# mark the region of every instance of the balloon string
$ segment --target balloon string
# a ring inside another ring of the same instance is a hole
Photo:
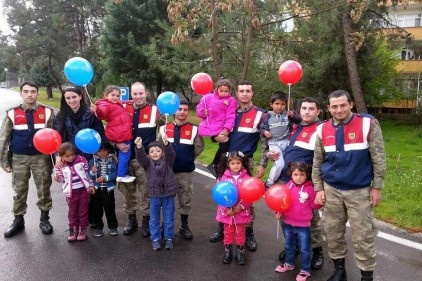
[[[50,158],[53,166],[53,171],[54,169],[54,165],[55,167],[54,163],[53,154],[50,154]]]
[[[208,111],[206,101],[206,97],[204,97],[204,101],[205,109],[207,112],[206,118],[207,126],[208,128],[209,126]]]
[[[83,86],[89,101],[92,106],[93,102],[88,92],[87,86],[85,85]],[[96,112],[94,112],[94,114],[97,118],[98,117]]]
[[[167,126],[166,126],[168,123],[168,115],[166,112],[165,117],[165,121],[164,132],[167,137]]]
[[[234,215],[231,217],[233,217],[233,221],[235,228],[236,233],[238,233],[238,231],[236,221]],[[230,209],[232,209],[231,207]]]
[[[278,240],[279,236],[280,223],[280,219],[277,219],[277,237],[276,237]]]
[[[290,109],[290,97],[291,89],[291,85],[289,82],[288,87],[288,94],[287,107],[287,111],[291,110]]]

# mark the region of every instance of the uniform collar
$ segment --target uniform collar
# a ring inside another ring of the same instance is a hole
[[[20,107],[25,111],[34,111],[38,109],[39,105],[37,102],[34,107],[31,108],[26,106],[25,104],[21,104]]]
[[[341,123],[346,124],[350,121],[353,116],[353,112],[350,113],[350,114],[345,120],[341,121],[336,120],[334,117],[332,119],[334,127],[335,126],[339,125]]]

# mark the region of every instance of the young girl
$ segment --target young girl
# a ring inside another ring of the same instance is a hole
[[[120,87],[111,85],[106,87],[104,94],[104,98],[96,101],[94,105],[91,106],[91,111],[95,113],[99,119],[107,121],[105,132],[106,138],[110,141],[117,143],[124,143],[129,146],[130,146],[132,138],[132,117],[129,112],[127,112],[120,100]],[[118,168],[116,182],[133,182],[135,178],[128,175],[128,166],[131,154],[130,149],[126,151],[119,150],[118,155]]]
[[[84,241],[87,237],[88,215],[89,193],[94,194],[95,190],[92,180],[88,177],[88,163],[85,157],[76,154],[76,149],[70,142],[65,142],[59,147],[58,154],[60,157],[60,161],[55,164],[55,174],[52,178],[58,182],[64,183],[62,187],[64,193],[69,207],[68,217],[69,221],[69,231],[68,242],[76,241]]]
[[[301,270],[295,279],[298,281],[306,281],[310,275],[311,255],[311,221],[313,214],[312,210],[323,206],[314,203],[316,194],[312,182],[307,178],[310,178],[310,166],[303,162],[294,162],[289,164],[289,173],[291,177],[291,181],[286,184],[291,191],[292,197],[292,204],[288,210],[282,214],[283,218],[282,228],[285,239],[285,251],[286,255],[284,264],[280,265],[275,268],[275,272],[284,272],[294,270],[294,264],[296,245],[298,245],[301,259]],[[275,217],[280,218],[281,214],[277,213]]]
[[[145,152],[143,149],[142,140],[139,136],[135,139],[136,151],[136,159],[145,170],[147,179],[147,186],[150,198],[150,218],[149,225],[153,250],[160,250],[161,246],[160,242],[161,238],[160,221],[161,208],[163,211],[163,221],[164,229],[165,249],[169,250],[173,249],[174,231],[174,215],[175,211],[174,198],[179,188],[176,178],[173,171],[173,166],[175,159],[175,153],[172,146],[169,143],[166,135],[162,135],[163,144],[157,141],[150,142]],[[148,156],[146,153],[148,150]]]
[[[224,224],[224,244],[225,250],[223,258],[223,263],[228,264],[232,262],[232,253],[233,243],[237,244],[236,253],[236,260],[239,265],[245,265],[244,246],[246,238],[245,229],[246,224],[252,221],[252,218],[250,210],[250,204],[240,199],[231,207],[229,208],[218,205],[216,220]],[[248,157],[244,157],[243,153],[239,151],[227,152],[226,157],[220,160],[218,167],[218,175],[217,182],[226,181],[233,183],[237,187],[246,179],[251,177],[251,170]]]
[[[94,228],[94,236],[99,237],[103,236],[103,230],[104,224],[102,218],[105,211],[105,213],[107,222],[110,233],[113,236],[119,234],[117,229],[118,225],[115,210],[115,201],[114,190],[116,186],[117,164],[117,160],[115,156],[111,151],[111,145],[107,142],[103,142],[97,152],[89,163],[91,168],[89,175],[94,180],[94,186],[96,190],[95,194],[91,196],[90,204],[92,213]]]
[[[220,79],[216,84],[216,88],[214,92],[203,96],[196,108],[197,116],[201,118],[201,120],[198,126],[198,131],[200,136],[205,136],[214,137],[220,134],[228,135],[233,130],[235,123],[237,102],[234,97],[231,96],[233,85],[229,79]],[[219,148],[216,153],[213,162],[207,167],[216,178],[216,166],[220,159],[221,155],[228,151],[229,142],[224,143],[219,143]]]

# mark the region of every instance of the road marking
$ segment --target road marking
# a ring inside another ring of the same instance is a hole
[[[386,233],[379,231],[377,237],[403,245],[409,247],[422,251],[422,244],[420,243],[409,240],[402,238]],[[197,168],[194,171],[205,176],[215,179],[215,177],[209,173]],[[347,221],[346,226],[350,227],[349,221],[348,223]]]

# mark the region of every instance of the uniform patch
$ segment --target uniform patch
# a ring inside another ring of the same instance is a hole
[[[149,114],[144,114],[143,117],[143,119],[148,119],[149,118]]]
[[[185,131],[185,135],[188,136],[192,133],[189,131]]]
[[[45,119],[45,115],[43,114],[39,114],[38,117],[39,115],[39,119]]]
[[[251,119],[250,118],[246,118],[245,121],[247,123],[251,123]]]
[[[302,138],[307,138],[305,137],[309,134],[307,132],[303,132],[302,134]]]
[[[349,133],[348,136],[350,140],[354,140],[356,138],[356,134],[354,133]]]

